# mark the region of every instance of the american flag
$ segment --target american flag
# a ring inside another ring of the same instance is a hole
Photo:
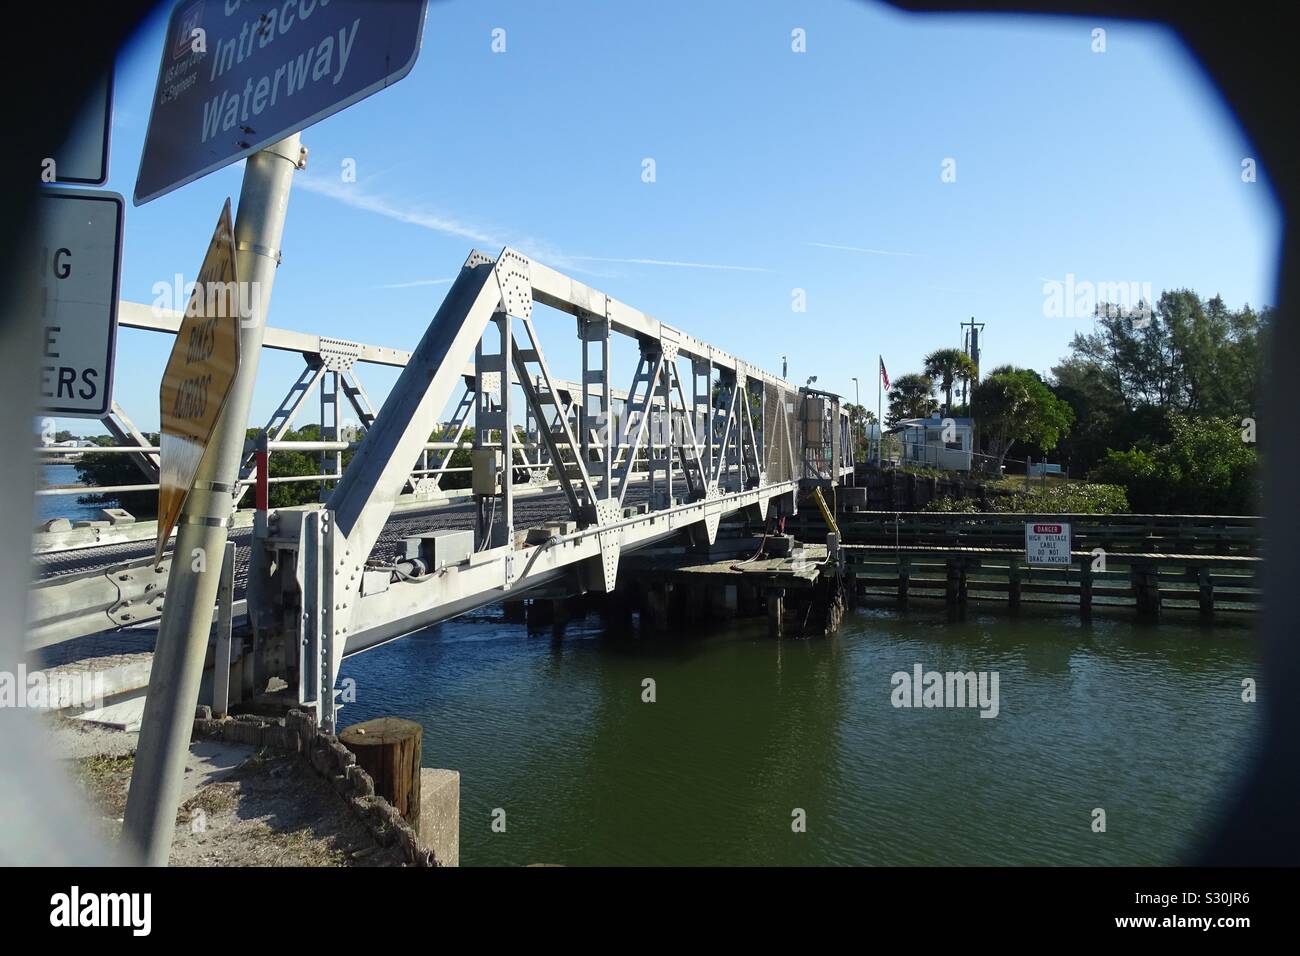
[[[885,366],[883,362],[883,357],[879,357],[879,369],[884,389],[888,391],[891,387],[890,380]]]

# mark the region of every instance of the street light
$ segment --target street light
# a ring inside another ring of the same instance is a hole
[[[855,386],[855,406],[853,418],[855,426],[860,423],[856,420],[861,416],[862,412],[860,402],[859,379],[855,375],[852,379]],[[856,445],[858,437],[856,434],[856,429],[855,427],[854,443],[853,450],[856,462],[857,447]]]

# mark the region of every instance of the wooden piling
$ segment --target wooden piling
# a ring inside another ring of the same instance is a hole
[[[904,609],[908,608],[911,562],[910,557],[906,555],[900,555],[898,561],[898,606]]]
[[[784,636],[785,613],[784,615],[785,593],[783,589],[769,589],[766,595],[766,603],[769,631],[770,636],[779,638]]]
[[[1020,608],[1022,589],[1022,570],[1019,560],[1012,557],[1009,561],[1008,574],[1009,578],[1008,591],[1008,605],[1011,610],[1016,611]]]
[[[961,594],[961,574],[960,559],[951,558],[946,561],[946,578],[945,599],[948,606],[955,606],[960,602]]]
[[[644,595],[643,612],[643,618],[649,625],[651,631],[664,632],[669,629],[668,612],[668,603],[669,597],[667,586],[661,582],[653,582],[646,589]]]
[[[382,717],[348,727],[339,736],[339,740],[355,754],[357,763],[373,780],[376,794],[387,799],[404,819],[418,830],[420,814],[420,772],[422,745],[422,726],[416,722],[393,717]]]
[[[1080,613],[1082,619],[1087,620],[1091,618],[1092,596],[1092,558],[1090,556],[1080,559]]]
[[[1215,599],[1213,582],[1210,567],[1200,567],[1197,572],[1199,589],[1199,609],[1202,617],[1213,619],[1215,610]]]
[[[569,602],[565,599],[551,599],[551,619],[554,624],[562,627],[572,618],[572,610]]]
[[[1161,597],[1157,569],[1154,564],[1144,562],[1133,565],[1131,573],[1138,616],[1143,619],[1158,622],[1161,615]]]
[[[686,623],[691,624],[698,624],[706,621],[710,618],[709,591],[714,586],[698,583],[687,583],[684,589],[683,603]]]

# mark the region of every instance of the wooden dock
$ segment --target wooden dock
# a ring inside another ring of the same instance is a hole
[[[855,599],[891,598],[904,608],[916,597],[940,599],[951,605],[965,605],[969,600],[1000,601],[1015,610],[1026,602],[1076,606],[1086,618],[1096,606],[1132,607],[1143,620],[1159,620],[1164,609],[1194,609],[1207,619],[1218,613],[1251,612],[1260,608],[1257,574],[1263,559],[1254,556],[1153,552],[1108,552],[1102,557],[1090,551],[1073,550],[1071,567],[1036,567],[1025,564],[1023,549],[905,545],[843,545],[844,575],[852,582],[851,593]]]
[[[1262,566],[1259,519],[1251,516],[960,514],[932,513],[841,512],[838,520],[845,543],[830,541],[817,508],[801,505],[798,526],[803,542],[726,529],[713,547],[666,546],[626,556],[615,593],[582,597],[603,613],[629,622],[636,611],[647,632],[681,632],[712,621],[765,616],[773,636],[810,636],[834,633],[846,608],[867,602],[907,607],[916,601],[942,601],[958,614],[970,603],[1001,605],[1014,612],[1029,604],[1076,609],[1085,620],[1098,608],[1129,609],[1142,620],[1158,622],[1169,611],[1190,612],[1206,619],[1255,612],[1261,605],[1259,577]],[[1070,565],[1036,566],[1026,562],[1025,524],[1071,524]],[[528,620],[562,626],[569,613],[562,601],[530,600]]]
[[[1258,610],[1260,603],[1258,575],[1262,562],[1261,519],[1255,516],[1069,514],[896,512],[857,510],[845,495],[838,514],[844,575],[852,581],[851,598],[891,597],[904,607],[914,598],[937,598],[958,606],[972,599],[1003,602],[1015,609],[1026,603],[1074,604],[1086,616],[1096,606],[1131,607],[1144,619],[1158,620],[1164,608],[1196,609],[1202,616]],[[1069,567],[1034,567],[1025,562],[1025,525],[1029,523],[1069,523],[1071,530],[1071,563]],[[823,540],[827,530],[817,508],[801,506],[796,529],[806,539]]]

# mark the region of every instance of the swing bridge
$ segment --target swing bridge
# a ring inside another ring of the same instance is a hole
[[[210,563],[221,580],[205,685],[218,707],[277,678],[329,729],[333,726],[342,658],[479,607],[519,597],[613,591],[622,554],[673,540],[713,544],[723,519],[743,517],[759,525],[796,513],[799,490],[852,480],[853,458],[849,416],[836,395],[795,385],[507,247],[498,257],[471,252],[413,352],[268,327],[262,347],[300,353],[305,365],[244,455],[225,554]],[[104,520],[48,529],[34,536],[35,580],[30,591],[28,648],[70,660],[117,633],[135,633],[161,616],[172,553],[154,567],[155,525],[109,509]],[[116,404],[104,421],[118,445],[93,451],[129,455],[146,481],[94,490],[108,494],[157,489],[159,451]],[[121,325],[175,334],[181,315],[123,301]],[[291,481],[320,482],[322,504],[270,509],[269,487]],[[362,363],[401,368],[398,380],[377,410],[356,374]],[[320,454],[319,475],[271,477],[269,459],[284,450]],[[556,378],[540,330],[558,357],[566,323],[580,350],[578,381]],[[321,441],[286,441],[294,420],[315,394],[320,404]],[[635,367],[624,390],[616,387],[615,364]],[[359,441],[344,432],[344,408],[355,414]],[[46,488],[37,495],[74,493],[74,488]]]

